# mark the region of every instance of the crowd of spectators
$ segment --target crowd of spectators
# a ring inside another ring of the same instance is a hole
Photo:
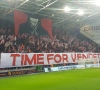
[[[16,37],[14,35],[11,30],[2,30],[1,28],[0,33],[0,53],[51,53],[55,52],[53,53],[68,52],[95,52],[99,53],[100,51],[100,46],[94,42],[93,41],[89,41],[85,39],[81,40],[82,39],[77,37],[78,34],[70,34],[65,31],[59,30],[53,30],[53,39],[50,39],[48,35],[40,36],[41,35],[30,34],[26,33],[20,34]]]

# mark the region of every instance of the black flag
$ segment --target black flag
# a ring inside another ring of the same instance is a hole
[[[18,33],[22,34],[20,33],[31,33],[32,34],[33,33],[41,35],[49,35],[51,39],[53,39],[52,30],[52,20],[47,18],[40,18],[36,17],[38,18],[35,17],[35,18],[31,16],[30,16],[27,14],[18,10],[14,10],[14,20],[15,30],[15,34],[17,37]]]

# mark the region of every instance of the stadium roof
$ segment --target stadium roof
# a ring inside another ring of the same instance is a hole
[[[98,6],[94,5],[94,1],[96,0],[0,0],[0,18],[10,18],[10,20],[13,16],[12,12],[13,12],[14,8],[15,9],[29,13],[33,14],[37,14],[45,17],[51,18],[53,21],[53,25],[56,26],[64,25],[68,26],[67,25],[71,27],[76,27],[76,26],[80,27],[86,24],[93,23],[99,20],[100,11],[100,7],[98,7],[99,5]],[[65,6],[69,6],[71,9],[71,11],[67,13],[63,11]],[[84,10],[84,13],[86,13],[82,16],[77,15],[77,11],[80,10]]]

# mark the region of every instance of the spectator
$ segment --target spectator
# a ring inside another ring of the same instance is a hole
[[[79,34],[72,35],[74,34],[69,34],[64,31],[58,30],[53,30],[53,34],[54,38],[53,40],[48,37],[50,36],[36,36],[38,35],[23,33],[21,36],[20,33],[17,37],[13,37],[15,36],[11,33],[11,30],[5,31],[7,30],[0,30],[0,52],[2,53],[6,52],[4,53],[55,53],[66,52],[64,53],[69,52],[95,52],[99,53],[100,51],[100,45],[98,45],[94,42],[86,40],[87,39],[82,39],[82,40],[77,37],[78,35]]]

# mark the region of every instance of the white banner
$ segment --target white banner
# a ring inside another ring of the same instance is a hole
[[[100,25],[94,26],[87,25],[87,26],[82,27],[80,30],[81,33],[93,41],[100,44]]]
[[[62,66],[56,67],[44,68],[45,73],[46,72],[57,71],[67,70],[76,69],[85,69],[85,66],[83,65],[73,65],[69,66]]]
[[[26,66],[41,65],[49,65],[56,64],[71,63],[76,63],[79,61],[77,60],[84,59],[96,59],[94,58],[99,59],[100,57],[100,53],[24,53],[26,54],[22,53],[2,53],[1,56],[1,68],[12,67],[17,67]]]
[[[73,69],[73,66],[60,66],[58,67],[51,67],[51,71],[57,71],[68,70]]]

